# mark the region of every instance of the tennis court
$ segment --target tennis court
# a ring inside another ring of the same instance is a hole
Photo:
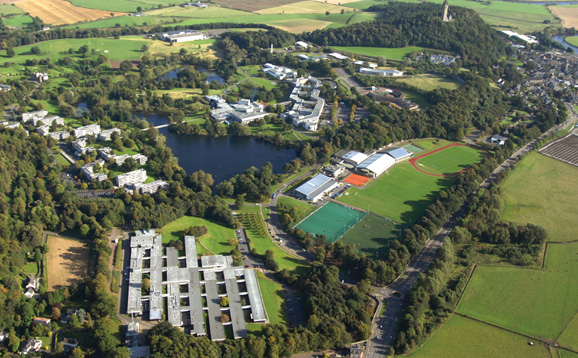
[[[362,186],[366,184],[370,179],[370,178],[356,174],[352,174],[343,180],[346,182],[346,183],[361,187]]]
[[[328,202],[328,203],[316,211],[298,225],[295,227],[297,228],[315,235],[324,235],[329,243],[334,243],[353,226],[367,214],[333,202]]]
[[[412,144],[409,144],[403,147],[403,148],[408,151],[414,154],[414,155],[424,151],[425,150],[421,148]]]

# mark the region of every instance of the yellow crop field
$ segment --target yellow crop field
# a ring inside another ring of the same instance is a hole
[[[25,0],[15,3],[17,7],[26,12],[33,17],[38,17],[48,24],[57,25],[78,23],[84,21],[91,21],[104,18],[110,18],[111,14],[118,15],[124,15],[127,13],[105,11],[80,7],[73,5],[69,2],[64,0]]]
[[[342,10],[347,11],[351,11],[351,8],[348,8],[328,3],[324,3],[315,1],[301,1],[299,2],[293,3],[274,7],[255,11],[253,12],[260,14],[289,14],[324,13],[328,11],[331,13],[340,13]]]
[[[268,22],[268,25],[270,25],[289,32],[294,33],[300,33],[306,31],[313,31],[318,29],[322,29],[326,27],[333,22],[310,19],[295,19],[293,20],[285,20]]]
[[[578,27],[578,7],[570,6],[550,6],[549,8],[553,15],[561,19],[562,26],[566,28]]]

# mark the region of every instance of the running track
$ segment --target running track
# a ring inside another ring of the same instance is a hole
[[[468,169],[468,168],[463,169],[457,172],[448,174],[436,174],[428,172],[418,167],[417,162],[420,159],[427,156],[443,150],[451,147],[458,146],[468,146],[468,145],[460,143],[453,143],[437,149],[410,159],[409,161],[415,169],[425,174],[433,176],[442,177],[446,177],[458,175],[460,173]],[[487,152],[484,151],[486,154],[487,156]]]

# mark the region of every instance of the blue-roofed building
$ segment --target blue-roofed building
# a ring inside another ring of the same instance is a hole
[[[412,153],[403,148],[392,148],[385,151],[385,153],[386,153],[395,159],[396,162],[398,162],[411,157]]]
[[[322,198],[324,194],[336,188],[339,184],[333,179],[325,175],[321,174],[318,174],[294,190],[296,195],[296,196],[315,202]]]

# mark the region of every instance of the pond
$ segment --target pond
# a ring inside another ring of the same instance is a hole
[[[225,84],[225,82],[223,78],[215,73],[216,72],[209,71],[203,68],[197,68],[196,70],[203,73],[207,74],[207,81],[210,82],[215,81],[219,84]],[[176,70],[172,70],[161,77],[159,78],[162,79],[169,79],[167,78],[173,79],[177,78],[178,69],[174,69]]]
[[[244,171],[252,166],[259,168],[268,162],[272,163],[274,173],[281,173],[284,164],[296,158],[297,154],[295,149],[279,147],[254,137],[240,137],[232,136],[220,137],[180,135],[165,128],[158,129],[166,138],[166,143],[178,160],[181,167],[189,174],[199,170],[212,174],[216,184]],[[139,114],[138,118],[144,118],[155,125],[162,125],[168,122],[167,118],[158,114]]]

